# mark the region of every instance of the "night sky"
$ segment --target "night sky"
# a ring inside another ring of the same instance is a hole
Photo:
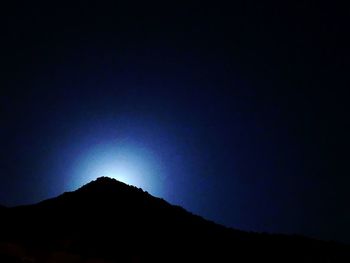
[[[74,189],[100,176],[109,176],[144,189],[150,193],[224,225],[250,231],[298,234],[350,243],[349,107],[346,91],[349,86],[349,73],[346,69],[349,59],[348,27],[349,9],[329,2],[326,6],[314,1],[275,1],[239,1],[229,6],[215,1],[207,5],[202,2],[179,4],[160,3],[101,4],[101,0],[93,4],[86,1],[68,6],[25,1],[2,8],[1,14],[0,143],[0,204],[9,206],[36,202]]]

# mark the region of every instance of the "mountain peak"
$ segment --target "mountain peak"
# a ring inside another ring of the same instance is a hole
[[[116,183],[121,183],[125,184],[123,182],[119,181],[116,179],[110,177],[104,176],[100,176],[102,177],[99,177],[93,181],[89,182],[92,183],[105,184],[109,183],[107,184]]]
[[[88,183],[81,187],[82,188],[99,187],[97,188],[103,187],[101,188],[112,187],[122,187],[131,186],[127,184],[116,179],[104,176],[101,177],[98,177],[98,178]]]
[[[122,182],[117,180],[117,179],[105,176],[103,176],[96,178],[96,179],[89,182],[88,184],[95,183],[121,183],[125,184]]]
[[[103,176],[96,179],[84,185],[80,188],[72,193],[82,193],[85,199],[91,199],[98,200],[109,203],[110,202],[128,202],[132,200],[138,199],[145,195],[149,194],[142,189],[132,185],[129,185],[116,179],[108,177]]]

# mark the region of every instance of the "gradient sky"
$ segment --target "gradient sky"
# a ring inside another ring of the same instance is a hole
[[[346,90],[349,86],[348,73],[345,69],[349,59],[347,18],[347,9],[329,3],[324,6],[315,2],[297,4],[293,1],[242,1],[230,6],[218,4],[206,5],[200,2],[183,5],[167,4],[92,4],[85,1],[80,4],[65,6],[28,2],[4,8],[2,17],[5,28],[1,35],[0,128],[0,203],[6,205],[28,204],[74,189],[101,175],[114,176],[214,221],[243,230],[302,234],[315,237],[350,242],[349,175],[348,159],[349,109]]]

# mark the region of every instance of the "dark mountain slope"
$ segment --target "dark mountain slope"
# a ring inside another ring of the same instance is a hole
[[[162,199],[156,198],[141,190],[109,178],[100,178],[76,190],[34,205],[0,209],[3,214],[2,221],[3,230],[0,239],[0,255],[7,260],[16,260],[20,262],[65,262],[94,262],[161,262],[190,261],[197,262],[201,261],[230,262],[254,262],[262,260],[273,262],[350,262],[348,247],[344,245],[314,240],[302,237],[292,236],[249,233],[231,229],[214,223],[192,214],[180,207],[171,205]]]

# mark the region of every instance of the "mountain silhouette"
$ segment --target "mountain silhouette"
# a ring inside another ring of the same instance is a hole
[[[193,214],[178,206],[172,205],[162,199],[154,197],[141,189],[106,177],[101,177],[72,192],[67,192],[57,197],[43,201],[38,204],[8,208],[0,206],[1,229],[0,242],[0,262],[261,262],[350,262],[349,246],[332,242],[321,241],[299,236],[261,234],[241,231],[225,227]]]

